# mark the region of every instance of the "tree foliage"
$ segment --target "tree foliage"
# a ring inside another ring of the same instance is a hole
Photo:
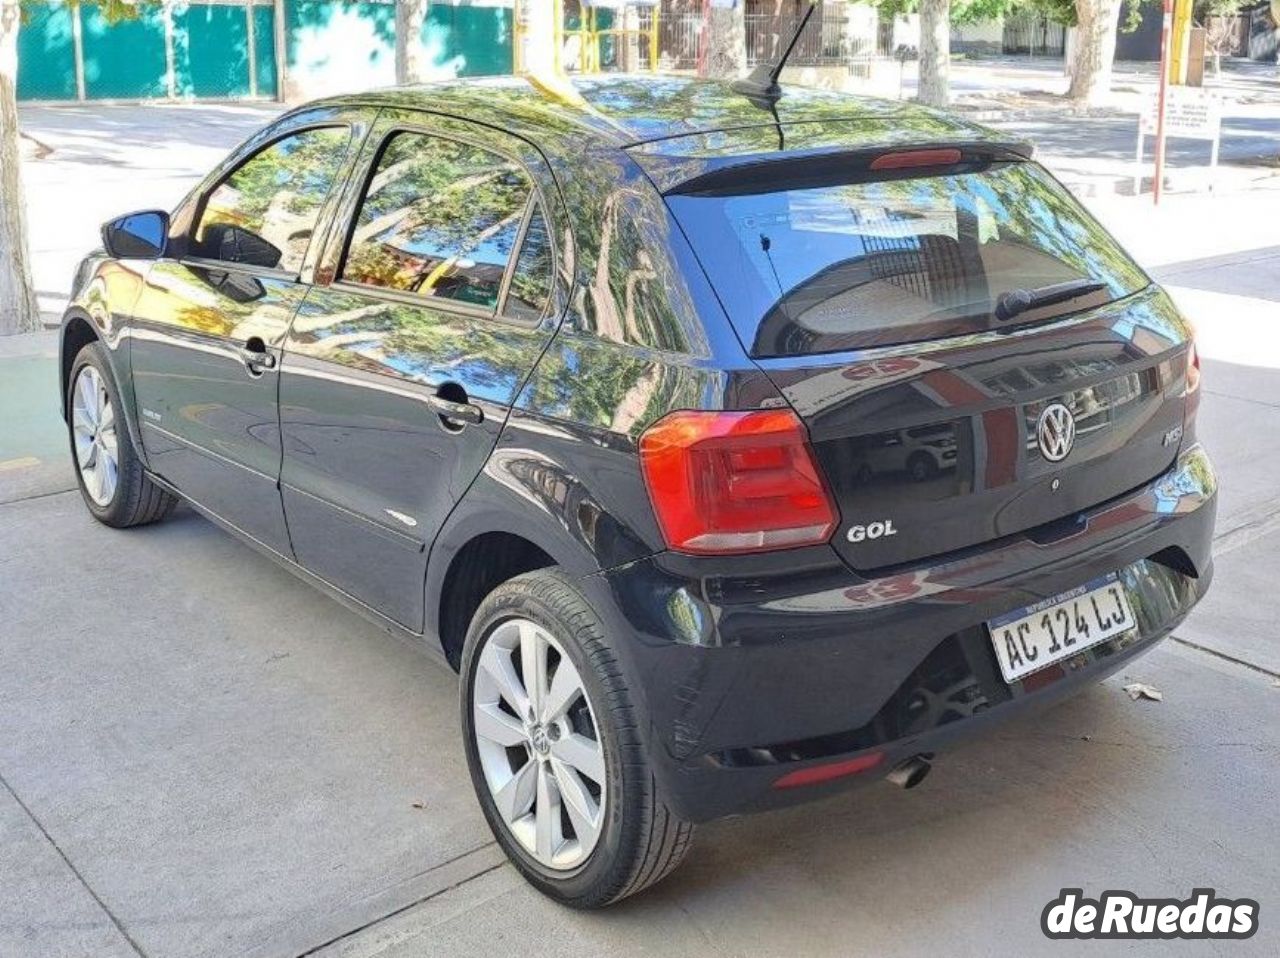
[[[977,23],[1024,12],[1042,16],[1065,26],[1075,26],[1078,18],[1076,0],[951,0],[951,19],[953,23],[962,24]],[[1124,0],[1123,31],[1128,32],[1135,30],[1140,22],[1144,4],[1158,5],[1162,0]],[[870,0],[876,7],[889,17],[919,12],[919,0]],[[1250,4],[1250,0],[1202,0],[1202,2],[1218,4],[1232,12]]]
[[[141,3],[137,0],[67,0],[67,6],[89,6],[97,8],[109,24],[138,18]],[[24,17],[29,17],[33,11],[43,6],[51,6],[51,0],[19,0]]]
[[[1196,0],[1193,10],[1193,15],[1196,20],[1203,23],[1209,17],[1233,16],[1245,9],[1256,5],[1254,0]]]

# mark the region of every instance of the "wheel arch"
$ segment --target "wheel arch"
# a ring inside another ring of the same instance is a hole
[[[67,421],[68,413],[67,401],[71,372],[76,356],[89,344],[102,341],[98,329],[85,313],[78,310],[70,310],[64,319],[60,335],[60,352],[59,359],[60,381],[60,403],[63,419]]]
[[[117,393],[121,398],[119,413],[124,419],[130,440],[142,461],[146,465],[145,453],[136,419],[131,384],[127,382],[127,373],[123,376],[118,365],[126,360],[104,333],[103,325],[96,322],[87,311],[73,305],[65,314],[59,336],[59,358],[60,408],[64,423],[68,418],[69,412],[67,404],[71,375],[76,358],[85,347],[94,343],[103,345],[107,354],[107,366]]]
[[[438,638],[441,650],[456,670],[469,621],[480,601],[503,581],[534,569],[556,566],[576,580],[652,553],[653,549],[612,516],[605,522],[603,509],[580,479],[563,469],[501,469],[502,456],[493,457],[450,516],[431,546],[425,581],[425,634]]]
[[[433,610],[429,605],[428,616],[435,620],[428,633],[437,636],[441,651],[453,670],[459,671],[462,651],[468,629],[476,610],[487,595],[504,582],[524,573],[559,564],[552,556],[528,538],[512,532],[495,529],[474,535],[452,551],[436,591],[427,593],[436,597]]]

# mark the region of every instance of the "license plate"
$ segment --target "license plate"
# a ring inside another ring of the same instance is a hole
[[[987,625],[1004,679],[1011,682],[1076,654],[1084,649],[1134,628],[1136,623],[1124,587],[1113,573],[1087,583],[1071,591],[989,621]]]

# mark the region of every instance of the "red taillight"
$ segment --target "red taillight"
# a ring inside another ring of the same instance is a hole
[[[962,155],[960,149],[950,148],[900,151],[885,153],[875,158],[870,165],[870,170],[879,171],[955,165],[961,161]]]
[[[796,770],[782,776],[773,783],[773,789],[782,789],[814,785],[867,771],[879,765],[885,757],[882,752],[872,752],[855,758]]]
[[[836,524],[836,511],[807,445],[807,431],[791,410],[765,410],[747,412],[674,412],[653,425],[641,437],[639,447],[643,474],[664,538],[671,549],[699,555],[763,551],[825,542]]]

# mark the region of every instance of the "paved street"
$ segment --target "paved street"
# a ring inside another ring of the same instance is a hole
[[[141,209],[172,209],[224,155],[284,109],[280,104],[202,104],[196,107],[177,105],[89,105],[23,106],[20,110],[22,130],[52,152],[50,158],[24,162],[23,175],[28,202],[35,284],[43,308],[54,318],[60,317],[75,266],[84,252],[100,244],[99,226],[120,213]]]
[[[456,678],[419,651],[366,624],[184,508],[162,525],[124,533],[95,524],[78,501],[57,409],[53,334],[0,339],[0,875],[0,955],[177,958],[472,955],[534,951],[545,955],[1058,954],[1074,950],[1040,935],[1040,910],[1064,886],[1183,898],[1199,886],[1261,901],[1261,930],[1253,940],[1220,944],[1092,943],[1091,953],[1280,954],[1280,646],[1280,505],[1274,497],[1280,442],[1280,189],[1217,196],[1173,196],[1157,210],[1147,200],[1103,195],[1088,202],[1198,323],[1206,378],[1200,428],[1222,478],[1215,587],[1177,636],[1080,698],[941,757],[927,783],[910,793],[880,785],[803,808],[704,827],[684,868],[654,890],[605,913],[584,915],[557,908],[527,888],[500,856],[474,803],[457,732]],[[126,208],[170,204],[226,149],[270,115],[260,108],[124,108],[23,110],[28,129],[64,154],[26,167],[42,289],[57,298],[77,251],[92,244],[97,221]],[[1135,679],[1162,689],[1163,702],[1131,702],[1121,686]]]
[[[951,91],[955,107],[1018,137],[1036,143],[1039,157],[1047,159],[1057,175],[1083,196],[1132,192],[1138,115],[1155,94],[1158,74],[1153,63],[1117,63],[1111,94],[1103,105],[1080,113],[1063,99],[1069,84],[1061,59],[1006,56],[954,61],[951,65]],[[1168,140],[1166,174],[1169,187],[1181,191],[1201,190],[1211,183],[1219,190],[1236,189],[1280,174],[1280,76],[1273,65],[1255,61],[1227,60],[1219,77],[1209,71],[1205,87],[1223,102],[1219,169],[1209,174],[1210,142],[1175,138]],[[886,64],[874,78],[865,82],[855,77],[844,81],[850,92],[892,97],[916,95],[915,64],[908,63],[900,82],[896,65]],[[1144,189],[1150,190],[1155,145],[1148,136],[1145,149]]]

